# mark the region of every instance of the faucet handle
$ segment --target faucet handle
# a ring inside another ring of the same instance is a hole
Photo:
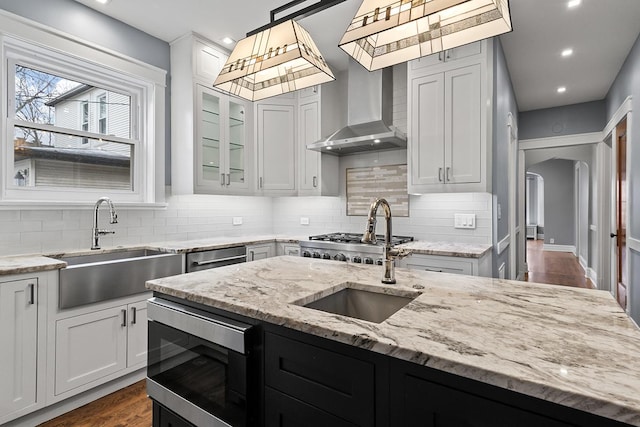
[[[412,250],[408,249],[396,248],[392,248],[388,250],[388,255],[393,258],[403,258],[412,254]]]

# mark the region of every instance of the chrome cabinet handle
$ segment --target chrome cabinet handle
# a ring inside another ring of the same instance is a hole
[[[27,286],[29,286],[29,304],[31,305],[35,304],[35,284],[31,283]]]
[[[261,189],[263,186],[263,179],[261,176],[259,179],[259,188]]]
[[[230,177],[230,173],[227,173],[226,176],[226,185],[229,186],[231,182]]]
[[[317,188],[318,184],[317,186],[317,176],[313,176],[313,187],[316,188]]]
[[[451,181],[450,176],[450,169],[451,169],[450,167],[446,167],[446,172],[445,177],[446,181]]]
[[[202,266],[207,265],[224,262],[242,259],[246,259],[246,255],[240,255],[236,256],[217,259],[208,260],[200,261],[196,261],[192,262],[193,267],[194,266]]]
[[[437,269],[433,269],[424,267],[425,271],[434,272],[438,272],[442,273],[443,271],[444,270]]]
[[[438,60],[441,61],[442,61],[442,52],[438,52]]]
[[[438,168],[438,178],[439,182],[443,182],[442,173],[443,169],[442,168]]]
[[[446,50],[446,58],[445,56],[446,60],[447,60],[451,58],[451,49],[447,49],[449,50]]]
[[[121,327],[126,327],[127,311],[126,309],[122,309],[121,311],[122,315],[122,320]]]
[[[131,307],[131,318],[132,316],[131,324],[134,325],[136,324],[137,320],[137,311],[136,307]]]
[[[221,179],[220,180],[221,186],[224,186],[225,184],[225,174],[223,173],[219,174],[221,175]]]

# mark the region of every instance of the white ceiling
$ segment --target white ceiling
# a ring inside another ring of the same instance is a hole
[[[510,0],[514,32],[501,36],[520,111],[539,109],[603,99],[640,31],[640,0],[582,0],[582,5],[574,9],[568,9],[566,0]],[[239,41],[245,33],[268,23],[270,11],[288,2],[288,0],[237,0],[231,1],[209,0],[112,0],[108,5],[100,5],[94,0],[76,0],[165,41],[170,42],[191,31],[198,33],[221,45],[225,35]],[[319,48],[334,71],[346,69],[347,57],[336,45],[360,4],[360,0],[346,0],[345,2],[299,21],[309,31]],[[560,52],[567,47],[573,48],[574,54],[568,58],[561,58]],[[558,95],[556,88],[565,85],[568,91]]]

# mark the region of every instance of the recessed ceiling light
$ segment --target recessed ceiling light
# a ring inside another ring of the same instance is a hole
[[[94,0],[97,2],[101,4],[107,4],[112,0]]]
[[[234,40],[232,38],[228,37],[224,37],[222,40],[222,42],[228,45],[233,44],[234,42]]]
[[[565,49],[564,49],[561,54],[563,57],[567,57],[572,55],[573,53],[573,49],[569,48]]]
[[[332,150],[332,148],[333,147],[329,146],[325,148],[328,150]]]
[[[568,8],[574,8],[580,5],[582,0],[570,0],[567,5],[568,5]]]
[[[560,87],[558,87],[557,90],[558,93],[565,93],[567,89],[566,87],[562,86]]]
[[[380,139],[376,139],[372,142],[376,143],[380,143],[381,142]]]

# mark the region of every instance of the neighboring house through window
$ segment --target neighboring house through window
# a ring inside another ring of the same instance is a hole
[[[81,130],[88,132],[89,130],[89,105],[88,101],[83,101],[81,104],[81,109],[82,123]],[[83,144],[87,144],[88,142],[88,138],[83,138],[82,142]]]
[[[99,112],[98,113],[98,132],[102,134],[107,134],[107,98],[106,94],[103,94],[98,97]]]

